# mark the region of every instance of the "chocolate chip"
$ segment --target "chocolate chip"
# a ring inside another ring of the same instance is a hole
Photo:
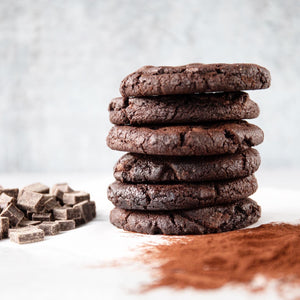
[[[34,226],[28,226],[26,227],[13,229],[9,229],[9,237],[11,241],[21,244],[30,243],[41,241],[43,240],[45,235],[43,230],[38,228]]]
[[[43,208],[43,205],[45,201],[43,194],[38,193],[27,190],[24,190],[19,198],[17,202],[17,205],[23,210],[33,212],[41,212]]]
[[[16,199],[18,198],[19,190],[18,188],[8,189],[0,188],[0,194],[5,193],[7,195]]]
[[[7,217],[9,220],[10,226],[18,226],[18,225],[24,217],[24,213],[20,210],[13,204],[9,204],[9,206],[8,206],[1,212],[0,217]]]
[[[7,217],[0,217],[0,239],[6,238],[8,236],[9,224],[9,218]]]
[[[86,200],[87,201],[84,201],[75,205],[74,204],[74,208],[79,208],[81,213],[81,217],[84,221],[86,223],[90,221],[94,218],[95,218],[96,214],[95,203],[94,201],[90,201]]]
[[[36,221],[23,219],[19,224],[20,227],[32,226],[37,225],[41,223],[41,221]]]
[[[77,219],[81,217],[80,209],[78,208],[66,207],[62,207],[60,208],[54,208],[53,211],[54,219],[57,220],[66,220]]]
[[[2,210],[6,208],[9,204],[16,204],[16,198],[9,196],[5,193],[2,193],[0,196],[0,209]]]
[[[26,190],[38,193],[43,193],[41,194],[48,193],[49,193],[49,187],[41,183],[36,183],[29,185],[23,188],[23,190]]]
[[[82,191],[72,191],[74,192],[64,193],[63,198],[63,203],[69,205],[74,205],[81,202],[86,200],[90,200],[90,194]]]
[[[55,235],[59,233],[60,229],[60,225],[58,223],[49,221],[45,221],[38,225],[37,226],[38,228],[43,230],[46,236],[49,235]]]
[[[40,222],[47,221],[51,221],[52,219],[52,213],[33,213],[32,216],[32,220],[35,221],[42,221]]]
[[[60,231],[66,231],[70,230],[75,229],[75,221],[73,220],[58,220],[54,221],[60,226]]]
[[[64,193],[67,193],[75,191],[66,183],[59,183],[54,185],[51,190],[52,194],[56,196],[59,200],[63,200],[63,197]]]

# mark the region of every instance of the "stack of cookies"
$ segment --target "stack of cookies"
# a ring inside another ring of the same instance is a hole
[[[264,136],[260,128],[243,120],[255,118],[259,115],[258,105],[250,99],[248,94],[241,90],[268,89],[271,80],[269,70],[254,64],[191,64],[178,67],[160,67],[146,66],[127,76],[121,83],[120,91],[122,96],[111,101],[109,108],[111,122],[115,125],[108,134],[107,143],[111,149],[129,152],[119,159],[114,169],[115,182],[108,187],[108,198],[116,207],[111,211],[110,220],[112,224],[125,230],[151,234],[205,234],[240,229],[256,222],[260,216],[260,208],[257,203],[249,198],[257,189],[257,181],[253,174],[260,165],[259,152],[251,147],[262,143]]]

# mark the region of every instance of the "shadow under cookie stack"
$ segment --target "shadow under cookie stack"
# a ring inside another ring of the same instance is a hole
[[[108,187],[108,198],[115,206],[110,215],[110,221],[116,227],[135,232],[151,234],[202,234],[222,232],[243,228],[256,222],[260,216],[260,206],[249,197],[257,190],[257,181],[253,174],[260,165],[260,155],[253,147],[263,142],[263,131],[258,127],[243,120],[256,118],[259,114],[258,105],[250,99],[248,94],[241,91],[269,88],[271,80],[269,70],[254,64],[191,64],[177,67],[160,67],[146,66],[127,76],[121,83],[120,91],[122,96],[112,100],[109,107],[110,119],[115,126],[111,129],[106,142],[111,149],[129,152],[119,159],[114,169],[115,182]]]

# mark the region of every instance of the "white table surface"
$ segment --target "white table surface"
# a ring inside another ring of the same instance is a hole
[[[138,246],[146,242],[161,242],[161,238],[157,236],[150,236],[124,232],[112,226],[108,221],[108,214],[112,206],[106,198],[106,189],[108,184],[113,181],[112,175],[90,174],[29,174],[0,174],[0,184],[6,187],[20,187],[38,181],[51,185],[57,182],[68,182],[72,187],[90,192],[97,205],[97,217],[93,222],[72,231],[62,233],[56,236],[48,237],[42,242],[24,245],[19,245],[6,240],[0,241],[0,299],[64,299],[82,299],[86,296],[90,299],[152,299],[156,297],[167,299],[216,299],[251,299],[277,299],[278,295],[272,285],[265,293],[251,294],[241,287],[227,287],[212,291],[202,291],[191,289],[176,291],[169,288],[162,288],[143,294],[137,293],[140,286],[151,281],[151,268],[138,262],[123,266],[115,267],[99,268],[101,264],[115,260],[122,262],[122,257],[133,257],[138,254]],[[262,207],[262,218],[255,226],[269,222],[300,222],[300,171],[292,170],[264,171],[260,170],[257,174],[259,182],[259,189],[253,197]]]

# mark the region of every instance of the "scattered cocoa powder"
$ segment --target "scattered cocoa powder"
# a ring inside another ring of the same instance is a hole
[[[287,284],[299,288],[300,284],[300,225],[282,224],[271,223],[255,228],[224,233],[199,236],[167,237],[167,244],[148,245],[143,248],[143,262],[152,266],[157,265],[156,271],[159,279],[145,288],[147,290],[167,286],[180,289],[188,287],[199,289],[216,289],[228,284],[238,283],[247,284],[248,288],[256,277],[261,274],[268,282],[273,279],[278,283],[277,287]]]

